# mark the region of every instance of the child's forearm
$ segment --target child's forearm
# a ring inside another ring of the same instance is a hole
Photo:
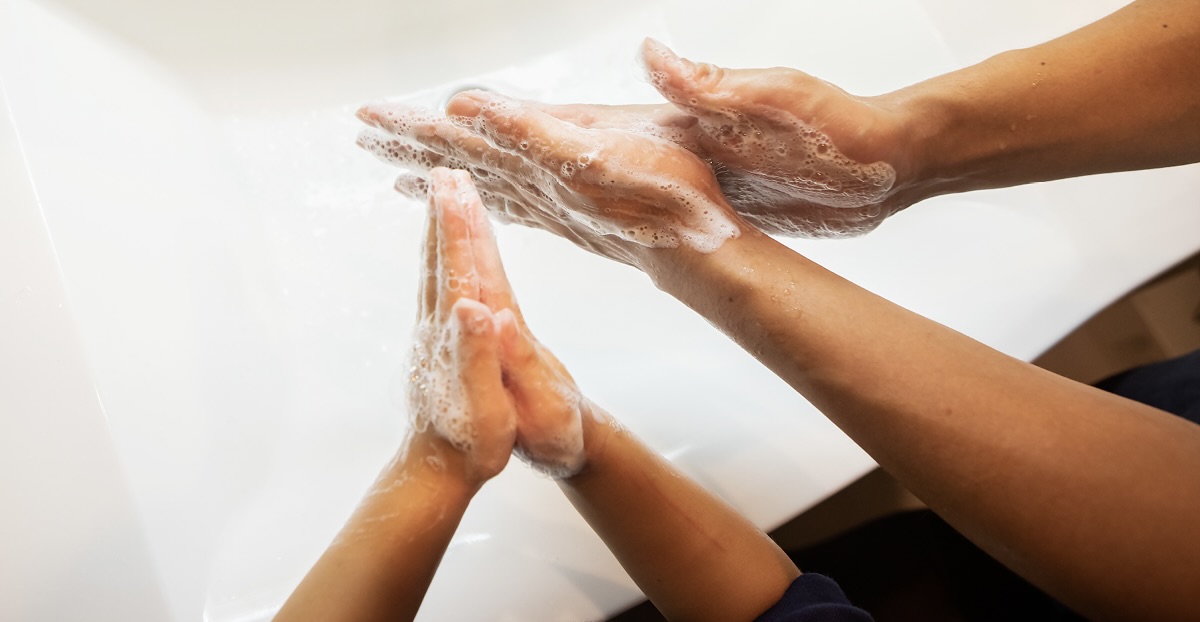
[[[414,618],[445,550],[478,486],[458,475],[454,461],[462,458],[456,452],[441,450],[433,443],[414,440],[382,473],[340,533],[278,613],[276,620],[364,621],[375,620],[383,621],[410,620]]]
[[[583,416],[587,462],[582,472],[559,482],[567,497],[613,552],[627,572],[661,612],[670,619],[703,620],[750,620],[770,608],[800,573],[778,546],[735,510],[679,472],[594,405],[588,406]]]

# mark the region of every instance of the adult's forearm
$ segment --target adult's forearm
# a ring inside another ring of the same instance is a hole
[[[668,619],[691,620],[751,620],[774,604],[800,572],[769,537],[722,501],[674,469],[672,465],[647,448],[628,431],[611,421],[605,413],[595,417],[585,414],[584,427],[588,458],[584,471],[559,483],[567,497],[602,539],[645,594]]]
[[[804,395],[888,470],[959,530],[1004,563],[1083,612],[1098,617],[1186,618],[1200,613],[1193,586],[1200,584],[1200,542],[1193,534],[1200,507],[1200,427],[1148,407],[1066,380],[996,351],[855,286],[761,234],[747,232],[712,254],[666,251],[649,264],[657,284],[709,319]]]
[[[909,203],[933,195],[1100,173],[1177,165],[1200,161],[1200,5],[1192,0],[1140,0],[1093,24],[1042,45],[1003,53],[973,66],[882,96],[880,100],[907,113],[917,168],[913,177]]]

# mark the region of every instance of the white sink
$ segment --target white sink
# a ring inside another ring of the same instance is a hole
[[[618,1],[599,6],[543,1],[476,3],[317,2],[0,0],[0,321],[0,489],[7,511],[0,534],[0,618],[18,620],[260,620],[270,616],[327,544],[404,434],[407,416],[397,395],[413,316],[422,208],[390,191],[391,170],[354,147],[356,105],[385,96],[436,102],[461,85],[486,85],[542,100],[654,101],[633,60],[638,40],[649,34],[677,45],[681,52],[731,65],[796,65],[860,93],[882,92],[958,66],[992,50],[954,31],[962,22],[950,2],[756,2],[741,4]],[[541,232],[505,227],[497,232],[508,269],[532,327],[571,369],[585,391],[688,472],[768,529],[830,494],[873,467],[869,458],[788,387],[635,271],[593,257]],[[939,200],[902,214],[866,239],[792,244],[862,284],[1014,355],[1031,358],[1123,291],[1196,249],[1200,213],[1179,200],[1198,189],[1194,170],[1178,169]],[[632,603],[640,593],[551,482],[514,463],[472,504],[421,610],[423,619],[572,620],[603,617]],[[1138,210],[1156,213],[1153,245],[1120,242],[1135,219],[1116,204],[1148,183],[1156,187]],[[1080,25],[1104,12],[1087,2],[1058,0],[1036,27]],[[1081,224],[1074,198],[1090,193],[1092,221]],[[1026,2],[992,11],[1010,17],[1046,4]],[[1025,43],[1023,30],[994,46]],[[1098,264],[1106,278],[1085,279]]]

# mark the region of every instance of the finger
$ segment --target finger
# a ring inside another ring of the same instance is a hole
[[[663,104],[604,105],[600,104],[549,104],[531,101],[526,103],[532,107],[558,119],[582,128],[601,129],[617,129],[635,131],[645,129],[659,117]]]
[[[356,142],[359,146],[387,164],[413,170],[419,173],[427,173],[438,166],[462,169],[468,166],[460,159],[431,150],[420,145],[416,145],[406,139],[371,128],[365,128],[359,133]]]
[[[514,314],[508,310],[503,310],[495,314],[500,347],[499,349],[503,382],[518,408],[518,412],[528,412],[532,398],[542,380],[539,370],[537,349]]]
[[[493,147],[522,157],[550,174],[560,178],[569,177],[576,171],[591,164],[597,147],[596,134],[555,118],[525,103],[485,91],[465,91],[454,96],[447,105],[447,113],[455,122],[466,125],[485,138]]]
[[[420,197],[427,198],[428,206],[426,213],[425,230],[418,295],[418,319],[429,318],[432,314],[436,306],[438,290],[438,255],[437,242],[438,220],[438,211],[434,206],[426,184],[426,188]],[[397,179],[397,189],[400,187],[401,179]],[[410,193],[412,198],[418,198]]]
[[[642,60],[646,68],[651,84],[669,101],[693,114],[726,113],[723,109],[731,105],[732,83],[737,82],[737,70],[730,70],[704,63],[697,63],[680,57],[660,42],[647,37],[642,46]]]
[[[443,115],[393,104],[371,104],[360,109],[357,115],[374,128],[360,132],[360,137],[374,137],[374,141],[382,144],[364,146],[386,161],[411,160],[413,156],[410,151],[425,151],[446,158],[467,161],[480,166],[494,167],[497,163],[492,161],[500,154],[482,138],[469,131],[453,124]],[[467,168],[451,164],[450,168]],[[434,162],[429,168],[443,164]]]
[[[440,116],[436,111],[405,104],[392,102],[374,102],[360,107],[356,112],[356,116],[366,124],[380,129],[390,133],[399,134],[406,132],[413,123],[423,123]]]
[[[528,403],[533,395],[544,385],[544,375],[538,348],[535,341],[521,322],[511,310],[502,310],[495,314],[500,344],[500,357],[506,385],[518,403]]]
[[[527,191],[515,186],[500,178],[494,178],[477,186],[478,194],[487,211],[506,221],[524,221],[530,218],[529,211],[526,205],[538,200],[538,198],[530,195]],[[426,202],[429,198],[429,182],[427,176],[406,172],[396,178],[394,186],[397,191],[410,198]],[[486,223],[488,217],[484,214],[480,216]],[[472,226],[472,241],[475,237],[474,226]],[[490,234],[490,225],[486,232]],[[480,174],[477,170],[472,174]],[[436,255],[436,245],[434,251]]]
[[[584,459],[578,392],[569,376],[553,358],[540,349],[526,330],[520,328],[514,316],[506,310],[495,315],[501,336],[501,365],[507,390],[512,395],[517,415],[516,452],[539,469],[558,477],[566,477],[578,471]]]
[[[440,317],[445,318],[456,301],[463,297],[479,300],[478,278],[474,269],[474,261],[472,256],[469,225],[461,205],[463,188],[458,179],[449,169],[437,168],[431,172],[431,188],[432,204],[438,211],[437,243],[438,273],[438,289],[435,313]]]
[[[520,314],[509,282],[507,278],[488,217],[480,196],[472,191],[464,194],[463,208],[470,228],[470,234],[475,270],[479,278],[480,300],[495,312],[504,309],[509,309],[520,318]],[[469,177],[465,182],[470,184]]]
[[[421,175],[413,173],[406,172],[399,175],[396,179],[394,185],[395,190],[410,198],[420,200],[427,200],[429,195],[429,183],[427,178]]]
[[[486,306],[479,302],[462,297],[453,305],[451,314],[455,333],[455,350],[458,377],[466,398],[471,427],[476,436],[473,440],[477,452],[485,446],[498,449],[491,457],[501,459],[501,467],[511,451],[516,425],[516,413],[515,408],[502,382],[499,337],[494,316]],[[496,442],[505,446],[496,448]]]

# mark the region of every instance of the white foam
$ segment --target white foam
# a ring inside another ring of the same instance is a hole
[[[561,147],[556,141],[539,136],[514,139],[502,131],[486,132],[488,123],[509,124],[510,117],[524,114],[523,104],[509,100],[487,99],[476,116],[452,118],[455,122],[483,135],[497,148],[542,164],[561,161],[556,170],[534,169],[534,175],[544,175],[546,179],[511,179],[513,185],[532,184],[541,189],[543,195],[553,200],[553,204],[532,206],[568,225],[580,225],[596,234],[615,237],[652,248],[675,248],[682,244],[702,252],[713,252],[727,240],[740,235],[740,229],[724,207],[687,182],[659,173],[622,167],[621,160],[632,157],[643,158],[647,153],[625,153],[611,158],[603,146],[613,132],[633,133],[622,130],[590,130],[576,127],[575,134],[596,134],[595,147],[570,159],[560,158]],[[661,137],[661,132],[636,134],[646,141],[644,152],[683,149]],[[583,187],[605,188],[606,199],[598,202],[575,189]],[[693,155],[661,153],[663,161]],[[635,206],[634,210],[618,209],[624,202]],[[655,197],[654,188],[662,194]]]
[[[436,433],[460,451],[469,452],[473,445],[476,433],[471,415],[465,386],[460,374],[459,345],[464,330],[470,332],[478,328],[461,326],[455,314],[451,314],[451,319],[444,323],[426,317],[416,325],[408,382],[409,411],[415,431],[426,431],[431,424]],[[455,283],[464,282],[474,276],[447,274],[448,288],[453,288]]]

